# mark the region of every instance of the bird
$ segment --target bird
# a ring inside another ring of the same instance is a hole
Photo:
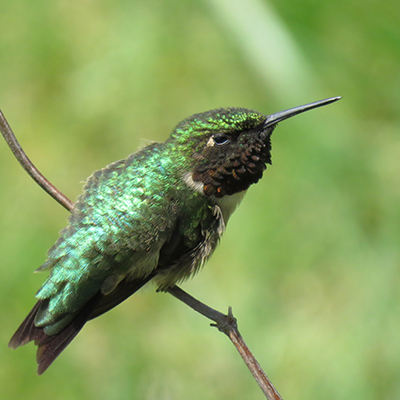
[[[113,308],[151,281],[161,290],[165,290],[197,273],[216,248],[231,216],[251,185],[259,181],[271,160],[271,135],[279,122],[309,110],[335,102],[341,97],[333,97],[269,115],[243,108],[221,108],[193,115],[180,122],[164,142],[154,142],[123,159],[112,163],[90,175],[85,182],[82,193],[74,204],[66,227],[61,230],[59,238],[49,250],[46,261],[36,271],[51,271],[36,295],[37,302],[10,340],[9,347],[14,349],[33,340],[37,348],[38,375],[46,370],[82,329],[86,322],[99,316]]]

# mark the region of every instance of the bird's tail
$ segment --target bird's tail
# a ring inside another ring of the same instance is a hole
[[[38,374],[41,375],[52,363],[77,335],[88,320],[95,318],[114,307],[134,293],[155,276],[155,272],[144,278],[132,281],[126,279],[120,282],[116,289],[108,295],[103,295],[100,291],[85,304],[83,308],[78,312],[72,322],[61,331],[52,335],[48,335],[44,332],[44,328],[35,326],[35,318],[38,312],[47,300],[39,300],[19,327],[12,337],[9,343],[9,347],[15,349],[32,341],[38,346],[36,358],[38,365]]]
[[[79,312],[74,320],[63,330],[57,334],[53,335],[46,335],[43,328],[36,327],[34,323],[35,317],[40,307],[44,300],[39,300],[35,305],[12,337],[9,343],[9,347],[15,349],[32,341],[38,346],[36,357],[38,365],[38,374],[41,375],[52,363],[76,336],[87,321],[96,304],[99,300],[99,294],[88,302],[83,309]]]

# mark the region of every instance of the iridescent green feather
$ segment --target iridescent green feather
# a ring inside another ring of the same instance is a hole
[[[89,177],[81,195],[74,206],[69,225],[62,231],[59,239],[49,251],[48,259],[40,269],[51,269],[51,274],[37,294],[39,300],[49,299],[49,304],[37,313],[35,325],[44,327],[47,334],[55,333],[68,323],[82,306],[100,290],[108,292],[129,273],[132,279],[145,277],[156,268],[160,249],[169,238],[176,223],[178,203],[184,210],[189,224],[181,226],[181,232],[187,243],[195,243],[201,233],[197,228],[201,221],[211,211],[204,197],[194,192],[189,193],[181,175],[186,170],[167,154],[174,147],[157,143],[149,146],[123,160],[113,163]],[[61,319],[63,323],[55,325]]]

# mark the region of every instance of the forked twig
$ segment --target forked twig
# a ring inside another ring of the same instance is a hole
[[[231,307],[229,307],[228,314],[226,315],[216,310],[211,308],[193,297],[176,285],[166,290],[166,291],[199,313],[215,322],[215,324],[210,324],[228,336],[241,356],[250,371],[268,400],[282,400],[282,398],[271,382],[250,350],[239,332],[236,318],[233,316]]]
[[[268,400],[282,400],[282,398],[276,390],[248,347],[244,341],[238,330],[236,318],[234,318],[230,307],[227,315],[211,308],[193,297],[175,285],[166,291],[196,311],[215,322],[212,326],[216,327],[228,336],[238,351]],[[39,186],[43,188],[48,194],[66,209],[71,212],[74,203],[44,177],[27,156],[15,136],[11,128],[0,109],[0,130],[2,134],[14,155],[25,170]]]

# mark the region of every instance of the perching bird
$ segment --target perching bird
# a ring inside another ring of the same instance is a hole
[[[79,332],[87,321],[97,317],[119,304],[148,282],[154,280],[161,290],[170,287],[196,273],[214,251],[230,217],[251,184],[258,182],[271,159],[270,137],[278,122],[308,110],[331,103],[340,98],[336,97],[298,107],[267,116],[258,112],[241,108],[222,108],[191,116],[179,123],[165,143],[154,143],[93,173],[88,179],[72,210],[68,225],[61,231],[59,239],[49,251],[47,260],[38,270],[49,270],[50,274],[36,295],[38,301],[11,339],[9,346],[15,348],[34,340],[37,347],[38,374],[42,374]]]

